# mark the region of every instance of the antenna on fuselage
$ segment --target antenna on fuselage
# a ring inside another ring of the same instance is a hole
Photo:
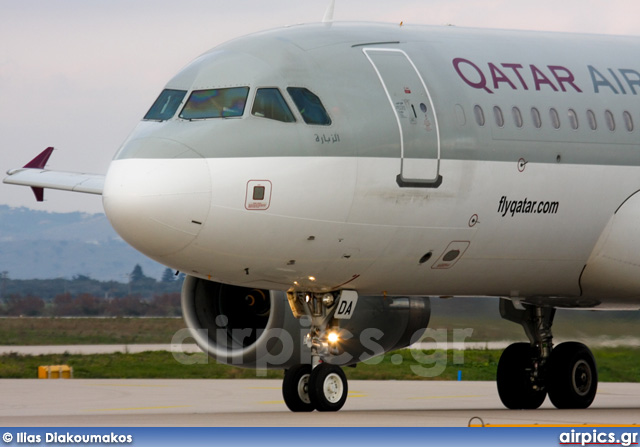
[[[324,23],[328,23],[333,22],[335,4],[335,0],[330,0],[330,2],[325,12],[322,22]]]

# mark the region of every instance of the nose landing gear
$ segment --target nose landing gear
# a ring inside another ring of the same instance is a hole
[[[285,371],[282,387],[283,397],[288,408],[294,412],[312,412],[316,407],[311,402],[309,394],[309,380],[311,373],[311,365],[297,365]]]
[[[348,383],[344,371],[339,366],[322,363],[313,369],[309,381],[310,385],[309,392],[309,396],[312,403],[318,411],[337,411],[342,408],[347,399],[348,389]]]
[[[323,362],[322,358],[329,355],[338,354],[335,344],[331,342],[329,323],[332,321],[342,294],[335,296],[331,294],[316,295],[312,294],[289,294],[289,302],[296,317],[307,315],[311,321],[310,333],[306,336],[306,341],[311,350],[312,365],[296,365],[285,372],[282,388],[283,397],[288,408],[293,412],[326,411],[337,411],[341,409],[346,401],[348,393],[348,383],[342,367]]]

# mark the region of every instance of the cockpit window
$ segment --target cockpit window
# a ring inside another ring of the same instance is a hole
[[[160,121],[164,121],[173,117],[187,92],[182,90],[165,89],[161,93],[143,119],[145,120]]]
[[[180,114],[181,118],[190,120],[195,119],[220,118],[239,117],[243,115],[249,90],[249,87],[239,87],[235,88],[211,89],[193,91],[190,96],[185,106]]]
[[[305,88],[290,87],[286,89],[289,93],[304,120],[306,124],[323,125],[331,125],[331,120],[318,96]]]
[[[283,122],[295,122],[295,119],[290,109],[284,99],[278,88],[262,88],[257,90],[252,110],[251,112],[254,116],[267,118]]]

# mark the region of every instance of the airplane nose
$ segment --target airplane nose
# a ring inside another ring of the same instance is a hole
[[[181,158],[136,158],[116,159],[110,165],[105,181],[103,192],[103,203],[106,214],[117,233],[127,242],[135,248],[148,256],[160,261],[162,257],[178,252],[188,246],[198,235],[208,216],[211,197],[211,181],[207,161],[186,146],[173,140],[154,138],[147,138],[144,142],[136,141],[136,148],[142,148],[142,153],[150,153],[154,148],[164,154],[170,153],[179,154]]]

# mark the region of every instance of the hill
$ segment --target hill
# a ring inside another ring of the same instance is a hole
[[[13,208],[0,204],[0,272],[7,272],[9,279],[41,279],[64,278],[70,279],[79,274],[103,281],[110,281],[128,282],[128,275],[137,263],[142,267],[146,275],[160,280],[165,267],[149,259],[132,248],[122,240],[112,228],[104,214],[70,213],[52,213],[24,208]]]

